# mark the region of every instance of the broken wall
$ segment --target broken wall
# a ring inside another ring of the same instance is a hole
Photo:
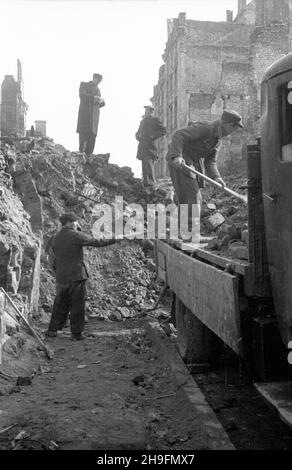
[[[0,172],[0,184],[2,192],[2,196],[0,199],[0,286],[10,293],[22,300],[24,306],[32,313],[36,313],[38,308],[38,286],[40,271],[40,262],[41,240],[39,236],[34,234],[30,222],[30,217],[20,200],[14,192],[12,187],[10,187],[2,181]]]
[[[5,75],[1,88],[1,135],[6,136],[12,134],[23,136],[25,135],[27,104],[22,100],[21,83],[16,81],[12,75]]]

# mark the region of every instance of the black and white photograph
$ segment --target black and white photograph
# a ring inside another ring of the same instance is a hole
[[[144,465],[198,466],[254,461],[255,451],[262,451],[257,459],[273,459],[271,451],[292,451],[292,0],[0,0],[0,453],[23,465],[25,458],[43,463],[42,455],[31,451],[56,451],[50,459],[95,467],[138,468]],[[14,450],[31,452],[10,454]]]

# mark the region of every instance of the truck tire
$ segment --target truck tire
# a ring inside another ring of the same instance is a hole
[[[176,295],[176,302],[175,306],[177,335],[179,353],[186,364],[198,364],[207,363],[211,360],[212,350],[212,344],[215,334],[208,328],[187,308]]]

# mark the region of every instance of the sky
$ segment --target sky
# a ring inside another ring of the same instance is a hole
[[[111,153],[110,162],[123,166],[131,166],[136,176],[141,177],[141,163],[136,158],[137,143],[135,136],[145,105],[150,103],[153,92],[153,86],[157,83],[159,67],[164,63],[162,57],[167,39],[167,18],[177,18],[180,12],[186,12],[187,19],[218,21],[226,21],[226,10],[234,10],[234,17],[237,12],[237,0],[43,0],[0,0],[0,16],[1,20],[0,37],[0,78],[1,84],[6,73],[17,76],[17,59],[21,59],[24,85],[24,98],[29,106],[27,118],[27,129],[37,120],[47,120],[47,135],[71,151],[78,151],[78,136],[76,129],[79,101],[78,91],[80,82],[91,80],[93,72],[103,74],[100,90],[106,104],[101,110],[99,129],[94,153]]]

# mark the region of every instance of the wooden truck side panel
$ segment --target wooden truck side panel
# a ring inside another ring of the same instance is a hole
[[[191,257],[181,251],[177,250],[166,243],[156,239],[156,257],[158,269],[158,275],[159,279],[163,280],[193,314],[239,355],[241,352],[241,338],[239,314],[238,299],[238,281],[237,277],[224,272],[208,264]]]

